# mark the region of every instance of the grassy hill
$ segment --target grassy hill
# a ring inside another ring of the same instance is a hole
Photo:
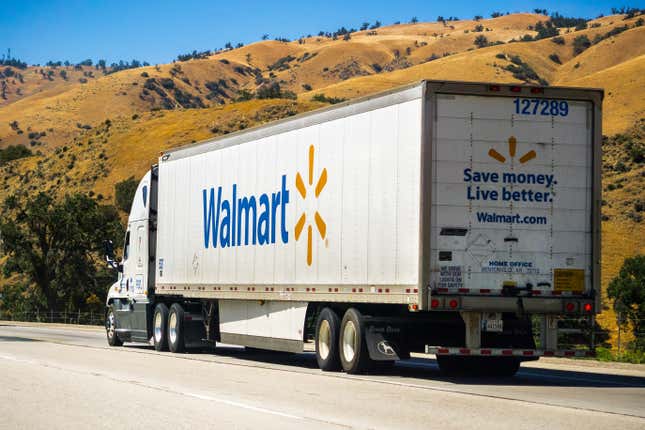
[[[642,219],[645,172],[643,165],[630,159],[626,141],[642,142],[645,107],[645,28],[642,16],[612,15],[587,22],[586,29],[558,28],[559,37],[541,37],[536,24],[550,19],[542,15],[521,13],[490,19],[403,24],[358,31],[336,37],[312,36],[290,42],[266,40],[236,49],[220,51],[205,58],[113,72],[92,66],[0,67],[0,82],[4,88],[0,102],[0,150],[13,145],[25,145],[34,155],[0,165],[0,199],[13,194],[48,190],[59,196],[76,190],[88,193],[105,202],[114,202],[114,184],[132,176],[139,178],[165,149],[245,128],[326,105],[312,100],[317,94],[346,100],[422,79],[510,82],[604,88],[603,133],[609,136],[624,134],[625,139],[608,139],[604,147],[603,286],[616,274],[624,257],[645,252],[645,232]],[[612,328],[614,317],[609,309],[599,317],[603,325]]]

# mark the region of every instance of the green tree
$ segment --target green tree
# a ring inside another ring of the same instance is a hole
[[[85,307],[85,300],[89,295],[94,294],[104,297],[107,285],[113,275],[105,270],[96,269],[102,265],[102,241],[108,238],[121,239],[123,231],[116,209],[112,206],[99,206],[96,201],[84,194],[68,195],[58,203],[49,195],[42,192],[31,198],[23,201],[15,196],[8,197],[3,204],[4,215],[0,223],[0,234],[2,238],[2,250],[7,256],[3,269],[4,276],[20,272],[37,290],[37,295],[41,296],[49,311],[76,310]]]
[[[625,319],[631,323],[634,335],[636,339],[636,348],[640,350],[645,349],[645,328],[642,323],[645,322],[645,255],[639,255],[625,259],[618,275],[610,282],[607,292],[609,297],[614,300],[614,309],[619,319]]]
[[[131,177],[123,181],[116,183],[115,188],[115,203],[117,207],[127,213],[129,213],[132,203],[138,184],[134,177],[132,175]]]

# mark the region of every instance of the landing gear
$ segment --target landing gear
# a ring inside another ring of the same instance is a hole
[[[107,339],[110,346],[122,346],[123,344],[116,331],[117,323],[116,317],[113,306],[110,306],[106,314],[106,323],[105,321]]]

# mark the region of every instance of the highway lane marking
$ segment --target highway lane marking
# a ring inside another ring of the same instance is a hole
[[[286,369],[257,364],[250,364],[221,361],[216,358],[206,359],[196,357],[176,355],[161,352],[137,349],[103,347],[51,341],[44,341],[65,346],[79,347],[100,350],[108,350],[118,352],[146,354],[173,359],[179,359],[224,365],[243,367],[309,375],[345,379],[419,389],[433,391],[443,392],[503,400],[522,403],[548,406],[556,408],[576,410],[638,418],[645,418],[645,416],[621,412],[617,412],[586,407],[563,405],[554,403],[515,398],[491,394],[486,394],[445,387],[436,387],[425,385],[378,379],[354,375],[340,374],[333,374],[325,372],[320,373],[298,369]],[[546,378],[556,377],[562,379],[569,379],[587,382],[598,382],[597,380],[553,375],[541,375]],[[420,363],[404,363],[402,367],[407,365],[411,367],[426,368],[431,367]],[[620,382],[629,387],[641,388],[644,386]],[[609,384],[618,385],[615,381]]]
[[[311,421],[344,428],[353,428],[352,426],[328,420],[292,414],[249,404],[217,397],[178,390],[163,386],[151,384],[135,380],[126,380],[104,373],[92,371],[81,371],[77,369],[68,368],[53,364],[35,360],[0,354],[0,359],[11,361],[19,363],[32,365],[89,376],[100,377],[116,382],[136,385],[141,387],[164,392],[222,404],[259,413],[266,414],[301,421]]]

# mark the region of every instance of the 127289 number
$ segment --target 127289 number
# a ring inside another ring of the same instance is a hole
[[[521,115],[563,116],[567,116],[569,112],[568,102],[556,100],[516,98],[514,101],[515,109],[515,113]]]

